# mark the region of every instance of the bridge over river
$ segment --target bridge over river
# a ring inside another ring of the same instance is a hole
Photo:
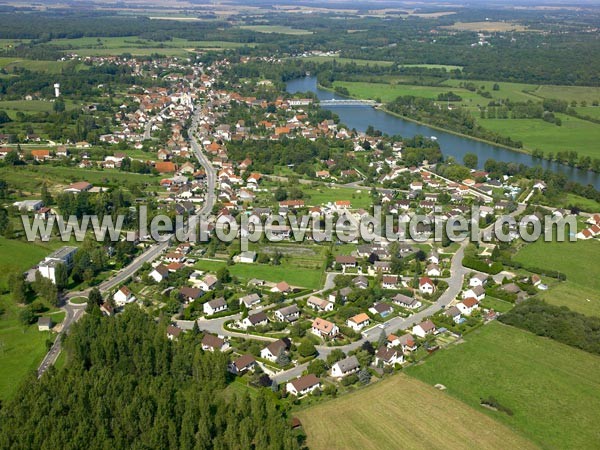
[[[375,106],[379,104],[373,100],[346,99],[330,99],[328,100],[320,100],[319,104],[322,106],[364,106],[366,105],[371,106]]]

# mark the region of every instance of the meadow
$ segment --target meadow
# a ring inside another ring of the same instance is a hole
[[[261,33],[265,33],[269,34],[274,33],[290,35],[309,35],[314,33],[310,31],[302,29],[293,28],[288,26],[276,25],[244,25],[239,28]]]
[[[593,444],[600,441],[600,430],[597,426],[597,418],[600,414],[600,357],[567,346],[497,322],[493,322],[466,336],[463,343],[443,349],[425,360],[422,364],[407,368],[406,373],[431,385],[440,383],[447,387],[447,394],[505,424],[543,448],[592,448]],[[481,398],[493,397],[503,406],[510,409],[513,415],[480,407]]]
[[[338,201],[351,201],[351,208],[367,208],[371,206],[372,202],[371,196],[368,188],[357,189],[353,188],[327,187],[306,187],[302,186],[302,190],[304,193],[304,200],[307,205],[315,206],[319,206]]]
[[[562,121],[562,126],[557,126],[539,119],[478,119],[478,123],[485,128],[510,137],[514,140],[521,140],[525,148],[530,150],[537,149],[543,150],[545,153],[563,151],[577,151],[579,155],[588,156],[597,159],[600,155],[596,144],[600,141],[600,125],[563,114],[556,114]]]
[[[448,29],[464,31],[476,31],[495,32],[518,31],[528,31],[528,27],[516,23],[500,21],[486,21],[479,22],[456,22],[452,25],[443,27]]]
[[[36,369],[46,351],[46,341],[54,337],[48,332],[38,332],[36,324],[29,326],[23,326],[19,320],[20,307],[14,303],[9,294],[2,294],[0,298],[0,322],[0,400],[10,399],[15,393],[23,378],[32,371]],[[4,291],[6,287],[7,276],[11,272],[16,270],[23,271],[35,265],[52,251],[61,245],[57,242],[47,243],[30,243],[0,238],[0,289]],[[61,322],[60,318],[56,315],[55,322]]]
[[[327,401],[297,412],[308,438],[306,445],[317,450],[339,449],[358,450],[403,448],[418,449],[463,449],[478,448],[493,449],[516,448],[535,448],[530,442],[484,414],[421,382],[402,374],[397,375],[337,399]]]
[[[395,63],[391,61],[377,60],[370,60],[353,58],[349,58],[341,57],[334,55],[329,55],[325,56],[317,56],[301,57],[302,61],[317,62],[319,63],[324,62],[329,62],[334,60],[339,63],[344,64],[349,63],[353,63],[360,66],[369,65],[374,66],[372,65],[389,66]]]

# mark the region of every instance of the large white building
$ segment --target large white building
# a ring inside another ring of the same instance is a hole
[[[38,266],[38,270],[43,277],[48,278],[54,283],[56,283],[55,273],[56,267],[60,264],[64,264],[68,270],[72,268],[74,255],[78,251],[77,247],[65,246],[48,255]]]

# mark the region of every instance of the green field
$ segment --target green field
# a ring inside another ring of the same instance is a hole
[[[346,450],[413,449],[463,449],[480,448],[484,449],[535,448],[531,443],[500,423],[491,419],[481,412],[462,403],[426,384],[401,374],[392,377],[350,394],[300,411],[296,414],[300,419],[308,436],[307,446],[317,450],[342,449]]]
[[[575,195],[576,194],[567,193],[562,201],[558,204],[553,206],[560,207],[558,206],[567,207],[573,205],[578,207],[582,210],[592,213],[600,212],[600,203],[594,200],[579,196]]]
[[[436,86],[438,87],[405,84],[357,82],[335,81],[334,86],[344,87],[349,90],[350,96],[367,99],[374,99],[379,98],[384,102],[394,101],[397,97],[409,95],[434,99],[440,94],[445,93],[450,90],[462,96],[464,101],[470,99],[476,101],[478,100],[483,101],[484,99],[476,94],[459,88],[451,88],[443,86]]]
[[[368,188],[351,188],[329,187],[302,187],[302,191],[304,192],[304,200],[307,205],[318,206],[337,201],[342,201],[346,200],[351,202],[351,208],[370,208],[372,201]]]
[[[442,84],[456,88],[462,83],[467,82],[474,83],[479,88],[484,87],[486,91],[491,92],[492,98],[499,99],[509,99],[512,101],[529,101],[527,100],[537,101],[540,99],[528,92],[533,91],[540,86],[522,83],[501,82],[474,80],[465,80],[449,79]],[[479,97],[484,104],[487,104],[489,100]],[[494,84],[497,84],[499,88],[497,91],[493,90]],[[460,92],[462,96],[462,90]]]
[[[570,150],[577,151],[579,155],[589,156],[597,159],[600,155],[597,145],[600,140],[600,125],[563,114],[555,114],[562,119],[562,126],[557,126],[539,119],[477,119],[483,127],[506,136],[510,136],[513,140],[521,140],[527,149],[540,149],[546,153]]]
[[[576,107],[574,108],[577,112],[583,116],[589,116],[596,119],[600,119],[600,107],[594,106],[589,106],[585,107]]]
[[[154,176],[123,172],[116,170],[104,170],[82,169],[74,167],[70,167],[52,166],[48,164],[34,166],[30,165],[24,166],[6,167],[0,168],[0,176],[11,185],[19,186],[21,190],[32,192],[38,194],[43,183],[46,182],[50,188],[59,191],[65,186],[73,182],[84,180],[96,185],[109,186],[125,186],[135,184],[148,184],[158,186],[160,179]]]
[[[302,267],[294,264],[294,259],[289,261],[285,260],[279,266],[260,264],[237,264],[228,267],[230,274],[239,278],[247,281],[254,278],[276,283],[281,281],[285,281],[292,286],[298,286],[313,289],[320,289],[324,282],[324,273],[322,269]],[[220,268],[226,265],[225,261],[216,261],[200,260],[196,262],[195,267],[200,270],[215,272]]]
[[[32,60],[28,60],[20,58],[2,57],[0,60],[0,68],[4,68],[10,73],[15,68],[24,68],[28,70],[52,73],[56,74],[69,67],[77,67],[78,70],[85,70],[87,67],[75,61],[52,61]]]
[[[561,271],[567,275],[567,281],[540,294],[542,298],[550,303],[562,306],[563,305],[584,314],[600,316],[600,255],[600,242],[595,240],[559,243],[555,242],[547,243],[539,241],[526,246],[518,252],[514,259],[519,262],[533,266]]]
[[[0,295],[0,310],[4,310],[4,314],[0,314],[0,400],[4,400],[13,396],[23,378],[31,371],[36,369],[46,351],[46,340],[53,336],[47,332],[38,332],[37,325],[24,327],[18,319],[20,309],[12,300],[9,295]],[[31,243],[0,238],[0,289],[6,289],[6,275],[15,270],[23,271],[35,265],[59,245],[55,242],[47,244]],[[54,320],[59,323],[63,319],[57,315]]]
[[[541,97],[557,99],[569,101],[576,100],[577,102],[586,101],[589,105],[594,101],[600,101],[600,87],[572,86],[559,86],[545,85],[540,87],[531,93]]]
[[[600,430],[597,426],[597,419],[600,415],[600,357],[567,346],[500,323],[494,322],[468,335],[464,343],[439,351],[420,365],[407,368],[406,373],[432,385],[440,383],[447,387],[447,393],[509,426],[543,448],[595,448],[600,440]],[[479,406],[480,398],[494,397],[500,404],[512,410],[515,415],[511,416],[503,412],[489,410]]]
[[[313,34],[311,31],[289,27],[290,26],[272,25],[245,25],[240,27],[241,29],[253,31],[261,33],[265,33],[269,34],[274,33],[290,35],[308,35]]]

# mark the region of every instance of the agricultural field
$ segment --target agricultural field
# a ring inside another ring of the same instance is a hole
[[[309,35],[314,33],[307,30],[293,28],[288,26],[276,25],[244,25],[239,28],[261,33],[265,33],[269,34],[274,33],[290,35]]]
[[[588,106],[586,107],[575,107],[575,109],[580,115],[584,116],[588,116],[600,120],[600,107],[596,106]]]
[[[491,81],[471,80],[465,80],[449,79],[444,82],[443,85],[461,89],[457,86],[464,82],[473,83],[479,88],[484,87],[486,91],[491,93],[493,99],[509,99],[512,101],[523,101],[525,102],[529,100],[536,101],[540,101],[539,97],[530,93],[531,92],[539,88],[539,86],[537,85],[522,83],[498,82]],[[478,96],[485,105],[490,100]],[[494,84],[498,84],[499,90],[493,90]],[[456,93],[462,94],[462,90]]]
[[[562,121],[562,126],[558,126],[539,119],[478,119],[478,121],[483,127],[501,134],[523,142],[524,147],[531,150],[536,149],[542,150],[546,153],[570,150],[577,152],[581,156],[589,156],[597,159],[600,155],[596,143],[600,141],[600,125],[563,114],[556,114]]]
[[[400,448],[423,449],[460,449],[481,448],[492,449],[515,448],[535,448],[531,443],[502,424],[488,417],[483,413],[462,403],[426,384],[402,374],[398,375],[337,399],[325,402],[296,413],[302,422],[308,436],[307,445],[317,450],[326,449],[385,449]]]
[[[77,67],[77,70],[86,70],[86,66],[75,61],[52,61],[32,60],[10,57],[2,57],[0,60],[0,68],[4,69],[9,73],[15,68],[22,68],[33,71],[47,72],[51,74],[57,74],[66,68],[73,67]]]
[[[600,370],[600,357],[573,348],[548,339],[539,337],[525,331],[494,322],[466,336],[464,342],[439,351],[419,365],[407,368],[406,373],[431,385],[442,384],[447,388],[445,392],[513,429],[543,448],[590,448],[591,444],[600,441],[600,431],[596,425],[596,419],[600,414],[600,380],[597,376]],[[494,397],[498,403],[514,414],[480,407],[480,400]],[[508,443],[505,448],[514,447]]]
[[[499,21],[484,21],[482,22],[456,22],[450,26],[445,26],[441,28],[463,31],[472,31],[495,32],[520,31],[529,31],[528,27],[515,23]]]
[[[570,101],[574,100],[578,102],[585,101],[590,105],[594,101],[600,101],[600,87],[572,86],[562,86],[544,85],[539,87],[531,93],[540,97]]]

